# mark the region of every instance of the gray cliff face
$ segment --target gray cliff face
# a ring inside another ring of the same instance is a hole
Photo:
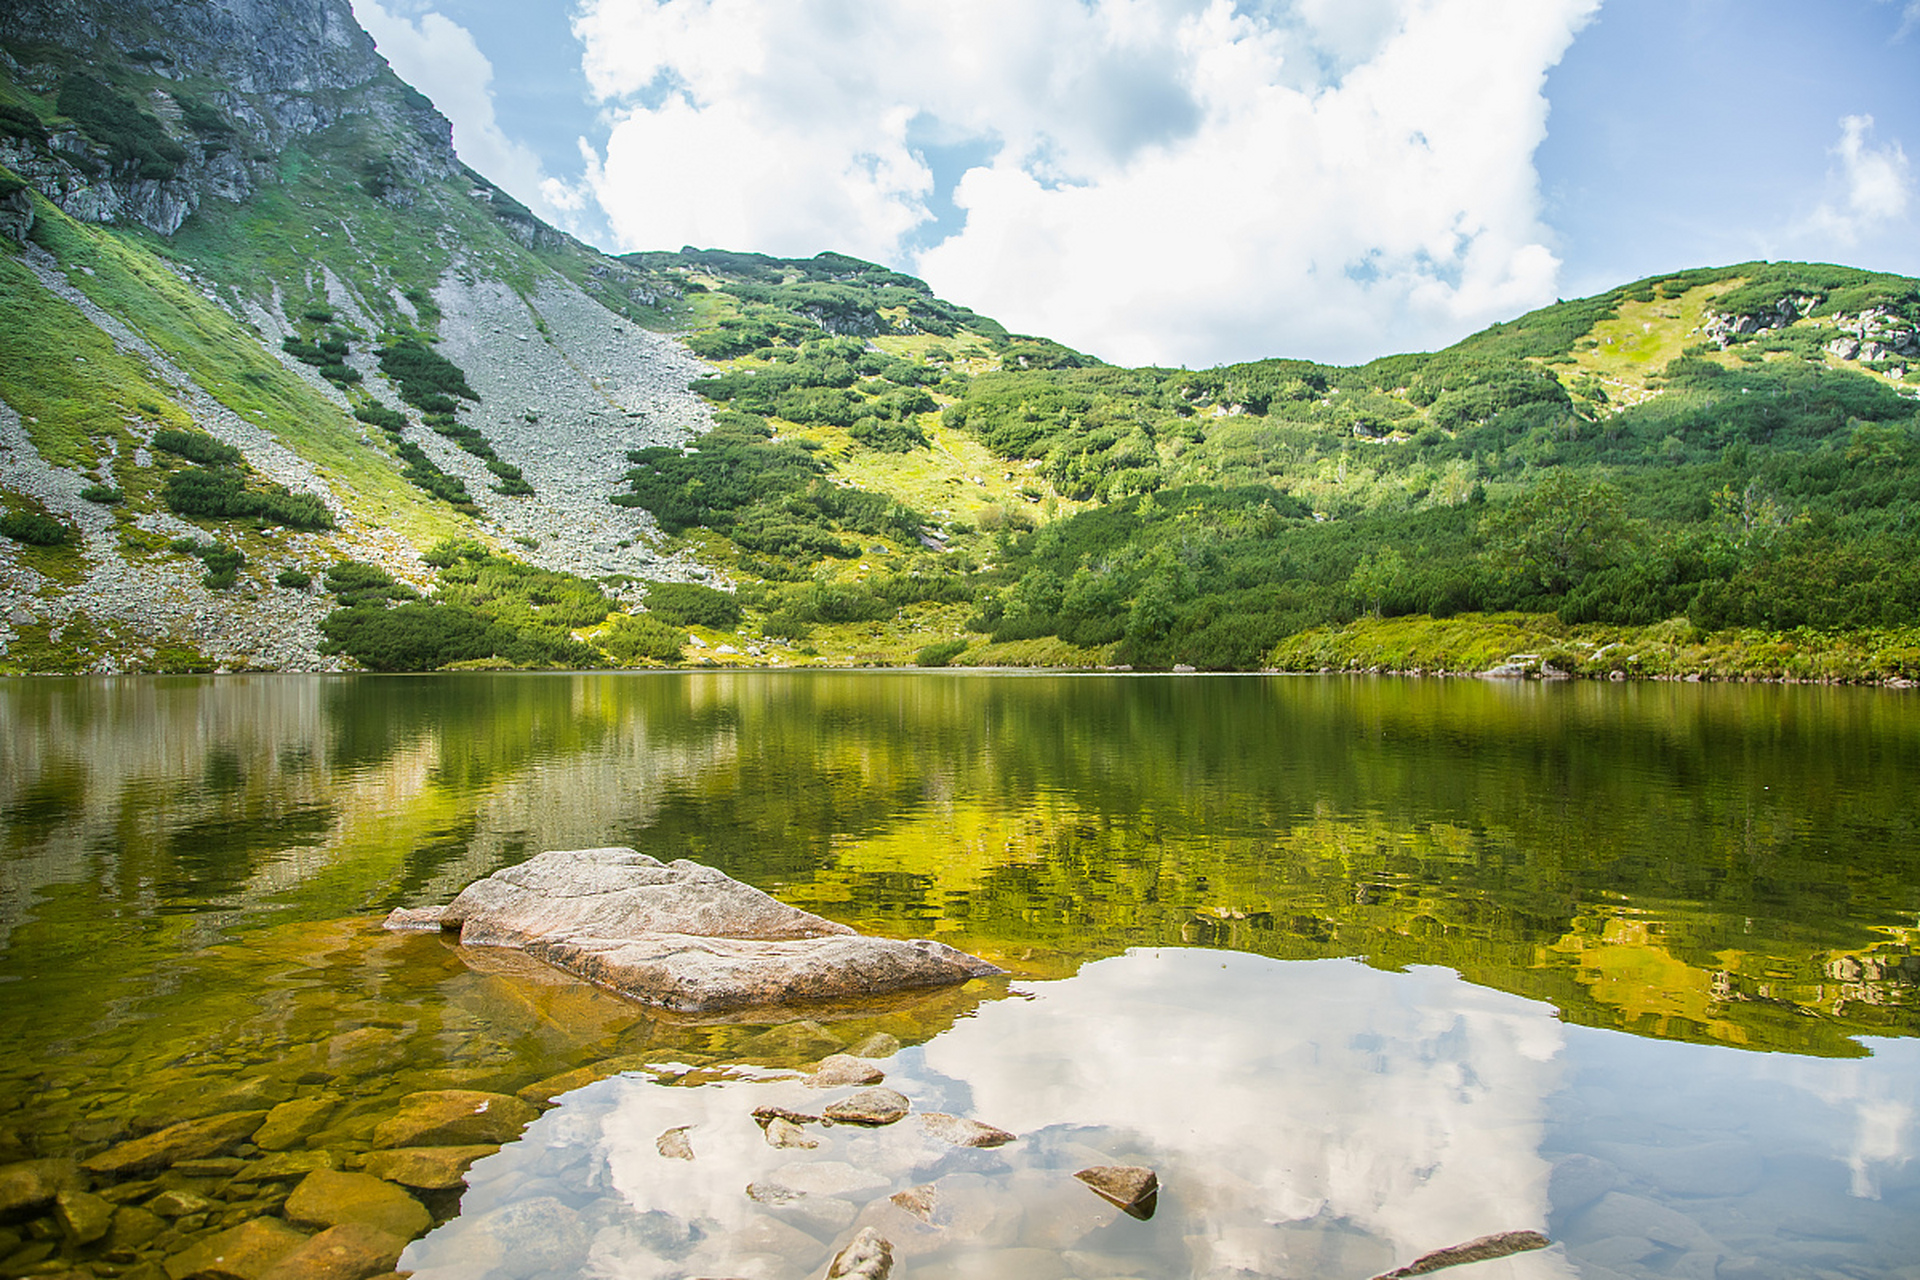
[[[157,84],[140,104],[187,153],[169,178],[144,177],[77,130],[61,129],[42,141],[0,135],[0,159],[71,216],[92,222],[135,223],[169,236],[209,197],[239,203],[250,196],[282,147],[353,118],[389,141],[395,168],[416,180],[448,176],[458,168],[451,146],[451,124],[426,99],[399,81],[355,20],[347,0],[140,0],[105,6],[74,0],[18,0],[0,8],[1,65],[20,83],[50,94],[73,65],[128,63],[161,80],[189,85],[233,125],[235,134],[211,141],[186,128],[174,85]]]
[[[171,72],[223,79],[240,94],[306,96],[365,85],[387,70],[370,37],[356,24],[347,0],[124,0],[107,7],[78,0],[14,0],[0,16],[0,40],[51,43],[76,52],[154,50],[171,59]]]

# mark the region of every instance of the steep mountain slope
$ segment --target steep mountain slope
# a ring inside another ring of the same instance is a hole
[[[455,158],[446,121],[388,70],[343,3],[289,0],[217,6],[25,4],[0,15],[0,267],[6,340],[0,351],[0,502],[43,536],[0,541],[5,591],[0,630],[13,669],[327,665],[318,624],[335,603],[299,581],[348,558],[422,587],[433,579],[421,553],[446,538],[510,547],[530,565],[621,578],[682,577],[694,566],[653,553],[647,514],[607,503],[627,448],[678,441],[706,420],[685,384],[701,367],[680,347],[625,318],[662,319],[621,292],[624,268],[546,227]],[[448,359],[470,394],[450,398],[395,374],[408,349]],[[181,474],[208,472],[205,436],[240,453],[217,469],[226,500],[182,501]],[[319,504],[289,521],[275,506],[275,488]],[[203,465],[154,443],[184,430]]]

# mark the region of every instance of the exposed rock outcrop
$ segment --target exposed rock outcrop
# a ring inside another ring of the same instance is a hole
[[[1920,359],[1920,325],[1888,307],[1875,307],[1857,314],[1840,314],[1835,316],[1833,326],[1840,335],[1827,344],[1826,350],[1841,360],[1874,362],[1903,359]]]
[[[950,985],[1001,972],[997,967],[940,943],[867,937],[817,915],[793,908],[714,869],[680,859],[668,865],[628,848],[548,852],[472,884],[445,907],[395,910],[387,919],[388,928],[458,930],[462,944],[516,947],[556,967],[644,1002],[689,1013],[809,1000],[853,1000],[900,990]]]
[[[0,35],[19,48],[62,48],[108,64],[135,61],[149,77],[221,85],[205,101],[169,86],[156,87],[137,106],[157,119],[181,154],[168,171],[118,153],[77,129],[0,141],[0,159],[71,216],[85,221],[135,223],[169,236],[210,196],[238,203],[252,194],[289,141],[330,128],[350,118],[386,144],[388,167],[413,177],[448,176],[456,170],[450,122],[423,97],[400,82],[355,20],[348,0],[229,0],[217,5],[179,5],[140,0],[104,6],[67,0],[19,0],[0,9]],[[70,73],[59,63],[26,63],[11,67],[23,81],[49,91]],[[199,114],[183,121],[183,96],[194,97]]]
[[[1744,314],[1707,312],[1703,319],[1702,331],[1708,339],[1724,349],[1733,337],[1749,335],[1788,326],[1820,304],[1821,299],[1815,296],[1794,294],[1781,298],[1773,309]]]

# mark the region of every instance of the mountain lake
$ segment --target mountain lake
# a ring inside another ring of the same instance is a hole
[[[1314,677],[902,672],[666,673],[0,679],[0,1276],[261,1277],[321,1226],[362,1222],[409,1241],[398,1265],[423,1279],[812,1280],[866,1226],[891,1241],[896,1279],[1367,1278],[1491,1232],[1544,1231],[1552,1247],[1460,1268],[1462,1279],[1920,1277],[1920,698],[1851,688]],[[1002,965],[1008,976],[864,1004],[680,1017],[636,1004],[509,952],[381,928],[388,909],[445,902],[469,882],[544,850],[616,846],[703,863],[866,933],[938,939]],[[836,1096],[801,1073],[852,1050],[920,1113],[883,1128],[808,1125],[784,1148],[752,1118],[756,1107],[815,1112]],[[1161,1188],[1150,1215],[1122,1213],[1072,1176],[1100,1164],[1152,1168]],[[474,1093],[493,1124],[396,1140],[396,1116]],[[946,1142],[922,1114],[966,1116],[1015,1135],[998,1147]]]

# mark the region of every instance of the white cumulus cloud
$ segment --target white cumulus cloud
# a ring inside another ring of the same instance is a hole
[[[1875,120],[1870,114],[1843,117],[1840,138],[1831,151],[1840,164],[1833,180],[1838,189],[1837,198],[1822,202],[1813,213],[1810,230],[1849,246],[1856,244],[1864,235],[1905,219],[1912,204],[1914,181],[1910,163],[1898,139],[1876,146],[1871,140]]]
[[[426,95],[453,124],[455,148],[462,160],[552,223],[573,230],[585,196],[547,173],[535,151],[509,137],[498,122],[493,91],[494,68],[468,29],[435,10],[412,16],[401,10],[406,0],[393,0],[393,8],[384,7],[381,0],[353,0],[354,13],[398,76]]]
[[[1545,78],[1600,0],[896,0],[885,6],[849,6],[842,0],[585,0],[575,19],[590,83],[610,111],[611,134],[588,168],[592,188],[622,247],[718,246],[800,256],[831,248],[917,270],[945,296],[1115,361],[1203,363],[1281,353],[1347,359],[1438,343],[1553,297],[1559,267],[1541,219],[1533,154],[1546,132]]]

